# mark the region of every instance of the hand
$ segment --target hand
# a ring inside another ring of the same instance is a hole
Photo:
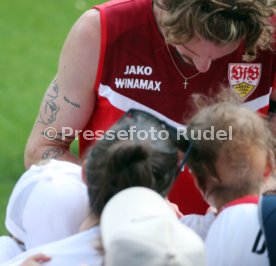
[[[217,209],[215,207],[211,206],[210,205],[206,212],[206,214],[209,213],[214,213],[212,214],[217,215]]]
[[[175,213],[177,217],[178,218],[180,219],[184,216],[180,211],[178,207],[179,206],[169,201],[167,197],[166,200],[168,204]]]
[[[23,262],[20,266],[37,266],[45,262],[47,262],[51,260],[51,257],[48,256],[44,254],[37,254],[35,255],[30,257]]]

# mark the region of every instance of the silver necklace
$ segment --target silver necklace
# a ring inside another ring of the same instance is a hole
[[[186,90],[189,83],[188,84],[188,80],[189,80],[195,77],[201,73],[202,72],[199,72],[189,77],[187,77],[181,72],[176,63],[171,53],[167,42],[166,39],[163,28],[162,27],[161,25],[161,29],[163,34],[166,47],[172,62],[173,62],[174,65],[176,69],[182,77],[184,80],[183,85],[185,90]]]

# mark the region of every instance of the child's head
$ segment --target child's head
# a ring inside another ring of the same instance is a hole
[[[191,120],[188,127],[188,133],[192,147],[188,162],[189,167],[196,178],[199,187],[207,201],[218,208],[230,201],[249,194],[258,194],[265,177],[269,175],[272,169],[274,160],[273,148],[274,146],[274,139],[264,119],[259,115],[239,105],[233,103],[221,102],[202,109]],[[213,133],[203,134],[207,130],[213,130]],[[195,139],[201,136],[201,140]],[[213,136],[213,140],[209,139]]]
[[[142,186],[150,188],[165,196],[169,189],[177,174],[178,168],[177,164],[178,160],[176,146],[169,133],[166,125],[153,116],[143,112],[135,111],[127,114],[112,127],[107,131],[103,139],[97,141],[88,154],[85,170],[89,191],[90,205],[94,214],[100,216],[103,208],[108,200],[114,195],[123,189],[134,186]],[[131,127],[135,132],[126,139],[122,140],[118,137],[118,132],[130,132]],[[150,131],[156,134],[149,134]]]

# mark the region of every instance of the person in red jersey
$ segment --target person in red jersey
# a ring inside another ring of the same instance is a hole
[[[127,110],[131,108],[140,109],[151,113],[177,127],[186,122],[194,110],[191,104],[191,94],[196,93],[218,93],[222,85],[226,85],[238,95],[245,105],[256,111],[267,113],[270,99],[276,99],[276,95],[270,97],[275,79],[276,57],[271,50],[273,33],[272,18],[275,12],[273,5],[275,1],[261,0],[252,1],[248,0],[212,0],[208,1],[196,0],[181,1],[177,0],[112,0],[85,12],[75,24],[68,35],[61,53],[57,73],[46,92],[39,112],[25,149],[25,163],[26,167],[41,159],[52,158],[76,162],[80,160],[70,153],[70,145],[78,134],[80,141],[80,159],[84,155],[87,148]],[[183,213],[205,213],[207,205],[196,188],[189,173],[185,170],[179,176],[168,196],[170,200],[178,205]]]

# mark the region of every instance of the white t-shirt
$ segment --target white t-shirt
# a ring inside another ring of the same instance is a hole
[[[210,212],[205,215],[199,215],[195,214],[185,215],[182,217],[180,221],[184,224],[190,228],[201,237],[202,240],[205,241],[208,231],[212,223],[216,217],[216,215],[215,214]]]
[[[268,254],[265,244],[264,234],[262,234],[258,215],[258,202],[259,198],[254,196],[245,196],[226,205],[213,222],[207,234],[206,240],[207,266],[269,266]]]
[[[100,238],[100,230],[98,226],[90,229],[86,231],[58,241],[29,250],[25,252],[4,264],[1,266],[16,266],[20,265],[23,261],[31,256],[39,253],[43,253],[53,258],[50,261],[42,265],[49,266],[78,266],[82,265],[91,266],[102,266],[103,262],[103,256],[102,252],[98,249],[98,245]]]
[[[12,238],[8,236],[1,236],[0,239],[0,265],[3,265],[1,264],[10,260],[23,252],[23,250],[17,242]]]

